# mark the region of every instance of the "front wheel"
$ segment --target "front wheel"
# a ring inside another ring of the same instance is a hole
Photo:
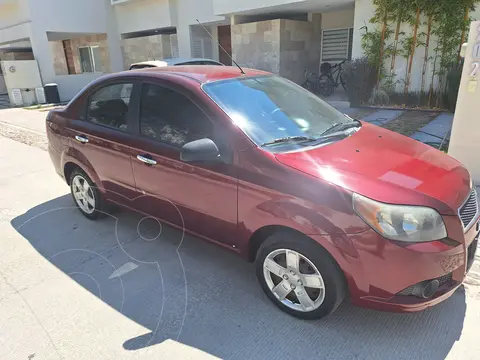
[[[281,309],[287,313],[301,319],[318,319],[326,316],[334,312],[344,299],[346,295],[346,284],[343,274],[334,260],[326,250],[309,238],[287,232],[280,232],[273,235],[264,242],[257,253],[256,262],[256,273],[261,286],[268,297]]]

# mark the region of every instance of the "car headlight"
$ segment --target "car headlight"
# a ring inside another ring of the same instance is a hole
[[[442,218],[438,212],[431,208],[416,206],[395,205],[378,202],[360,195],[354,193],[353,200],[353,206],[356,213],[369,225],[380,234],[386,238],[393,240],[409,242],[428,242],[443,239],[447,237],[446,229]]]

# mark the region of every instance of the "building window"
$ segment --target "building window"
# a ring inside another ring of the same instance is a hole
[[[213,43],[211,38],[206,31],[202,27],[194,24],[191,28],[191,38],[192,56],[198,58],[206,58],[213,59]]]
[[[351,60],[352,55],[353,33],[353,28],[343,28],[341,29],[333,29],[323,30],[322,35],[322,42],[321,63],[328,62],[333,63],[337,63],[342,61],[346,59]]]
[[[80,47],[79,50],[81,70],[82,73],[86,73],[103,72],[103,66],[99,46],[88,46],[86,47]]]

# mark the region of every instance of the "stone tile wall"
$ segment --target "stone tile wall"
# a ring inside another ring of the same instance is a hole
[[[73,57],[73,61],[75,66],[76,73],[81,73],[80,59],[79,50],[77,50],[81,47],[90,46],[99,46],[102,63],[101,66],[101,72],[111,72],[110,63],[110,55],[109,53],[106,34],[99,34],[97,35],[93,35],[70,39]],[[99,66],[96,64],[98,70]]]
[[[57,75],[67,75],[69,74],[64,50],[62,41],[51,41],[50,44],[51,50],[53,57],[54,67],[56,76]]]
[[[244,66],[276,73],[298,83],[302,83],[304,78],[304,70],[318,72],[320,57],[321,35],[321,14],[315,14],[311,21],[300,21],[280,19],[232,25],[232,55],[237,62]]]
[[[71,70],[69,71],[65,54],[64,42],[60,41],[51,41],[50,44],[54,60],[54,67],[56,75],[81,74],[81,70],[79,48],[89,46],[99,46],[101,60],[102,64],[96,64],[97,70],[99,72],[111,72],[110,63],[110,56],[107,43],[107,38],[106,34],[99,34],[97,35],[92,35],[73,38],[69,39],[70,48],[69,57]]]
[[[241,65],[247,67],[276,73],[280,73],[280,29],[282,19],[271,20],[258,22],[239,24],[231,26],[232,38],[232,57]]]
[[[149,36],[126,39],[121,40],[122,46],[122,51],[124,59],[124,68],[127,70],[132,63],[154,60],[160,60],[164,58],[170,58],[179,56],[176,54],[172,53],[172,42],[174,49],[179,47],[176,44],[176,35],[153,35]]]

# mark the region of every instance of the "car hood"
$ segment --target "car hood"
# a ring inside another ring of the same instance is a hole
[[[351,136],[335,143],[302,151],[275,154],[276,159],[283,164],[341,187],[379,201],[389,203],[428,206],[435,208],[444,215],[455,215],[470,191],[470,175],[462,164],[445,154],[429,146],[393,132],[362,122],[362,128]]]

